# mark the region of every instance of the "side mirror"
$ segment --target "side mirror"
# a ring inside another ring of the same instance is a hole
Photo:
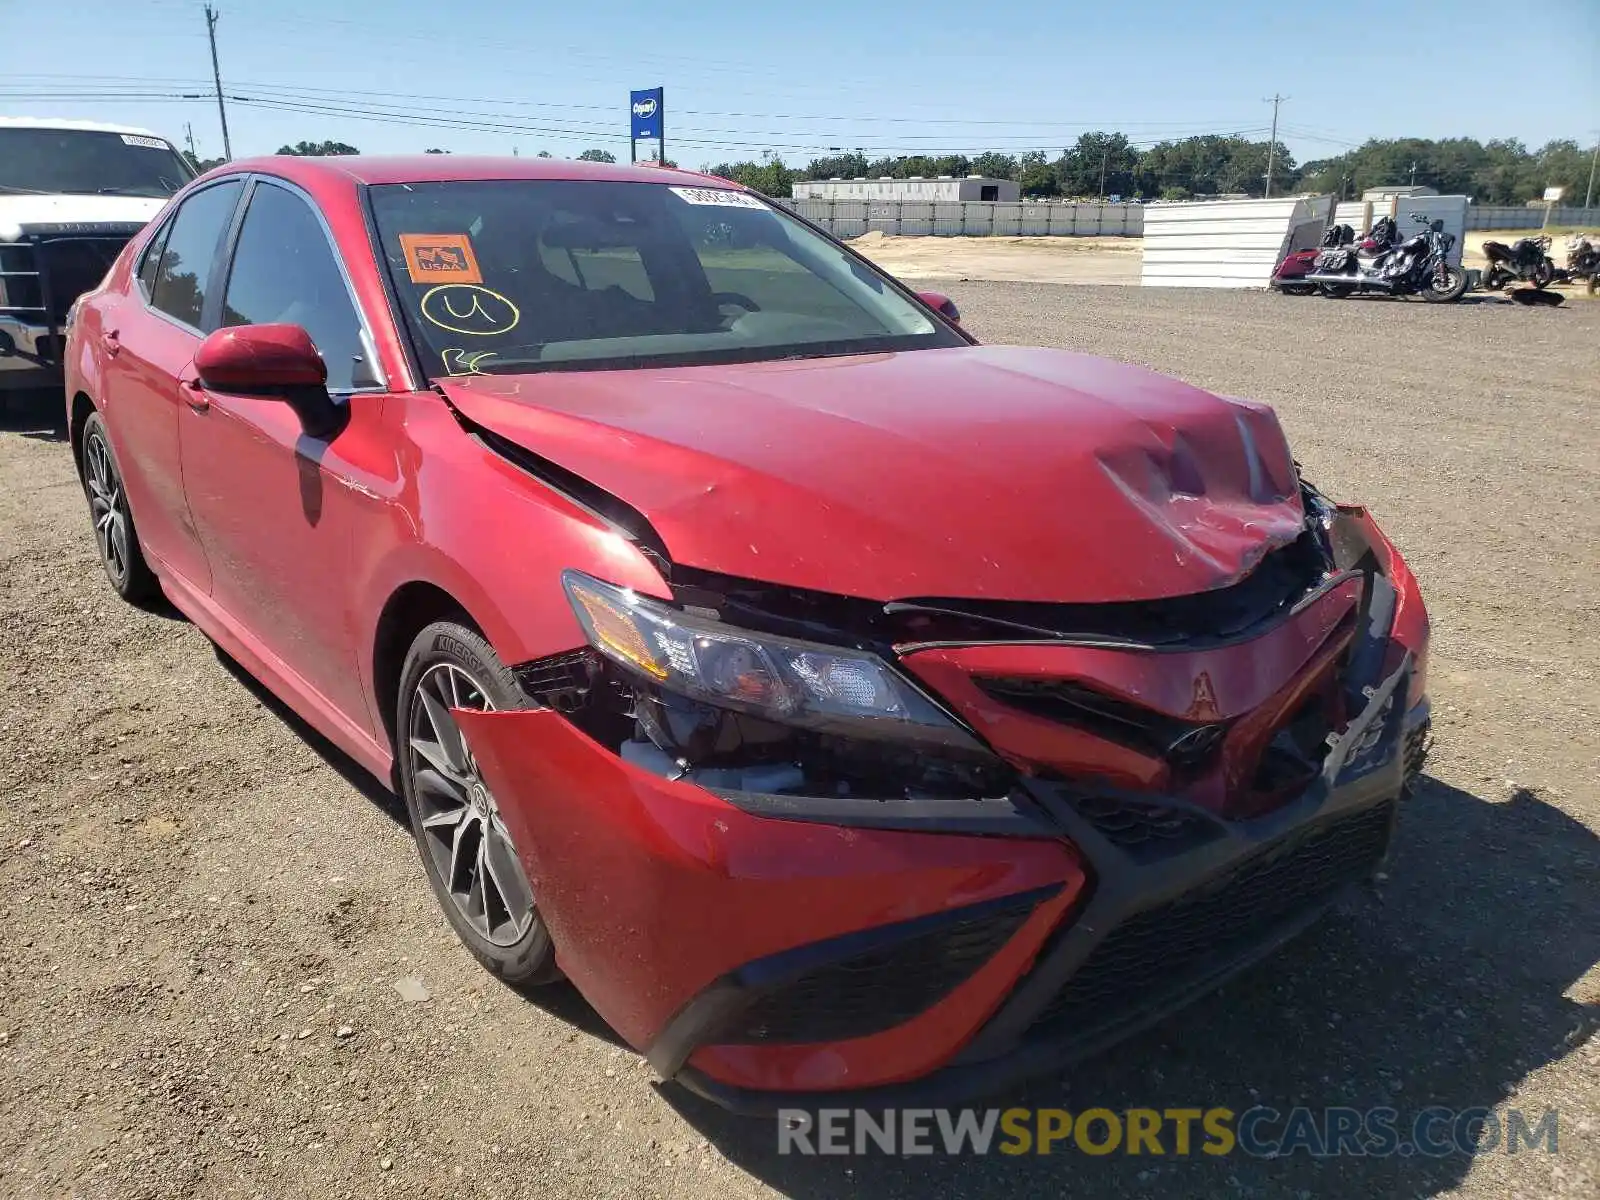
[[[923,303],[934,310],[951,323],[959,325],[961,319],[958,307],[950,298],[940,293],[932,292],[918,292],[918,297]]]
[[[226,327],[212,332],[201,344],[195,355],[195,367],[201,385],[215,392],[280,399],[293,407],[307,434],[323,438],[337,431],[346,416],[345,407],[334,403],[326,388],[327,368],[305,328],[289,323]]]

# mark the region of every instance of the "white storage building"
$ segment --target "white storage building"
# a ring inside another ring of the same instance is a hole
[[[814,199],[931,202],[981,201],[1014,203],[1020,201],[1020,184],[1015,181],[973,175],[965,177],[944,176],[933,178],[915,177],[904,179],[889,178],[869,179],[864,178],[799,181],[791,185],[794,199]]]

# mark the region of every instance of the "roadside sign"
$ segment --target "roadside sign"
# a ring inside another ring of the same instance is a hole
[[[664,130],[664,88],[658,88],[630,91],[630,137],[633,161],[638,161],[638,142],[643,141],[656,143],[655,153],[650,157],[655,161],[665,161]]]
[[[1543,198],[1546,202],[1551,203],[1559,202],[1564,194],[1564,187],[1547,187],[1544,192]]]

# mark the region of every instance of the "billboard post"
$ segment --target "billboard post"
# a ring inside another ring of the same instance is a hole
[[[657,142],[657,161],[666,162],[664,139],[664,88],[659,87],[652,89],[630,91],[630,123],[631,161],[638,162],[638,143],[642,140]]]

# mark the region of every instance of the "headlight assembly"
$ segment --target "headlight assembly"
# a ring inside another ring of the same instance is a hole
[[[788,725],[844,732],[852,736],[915,740],[980,749],[976,740],[915,686],[875,654],[725,626],[718,621],[688,614],[571,569],[563,573],[563,584],[586,636],[596,649],[637,676],[667,690],[719,707],[745,711]]]

